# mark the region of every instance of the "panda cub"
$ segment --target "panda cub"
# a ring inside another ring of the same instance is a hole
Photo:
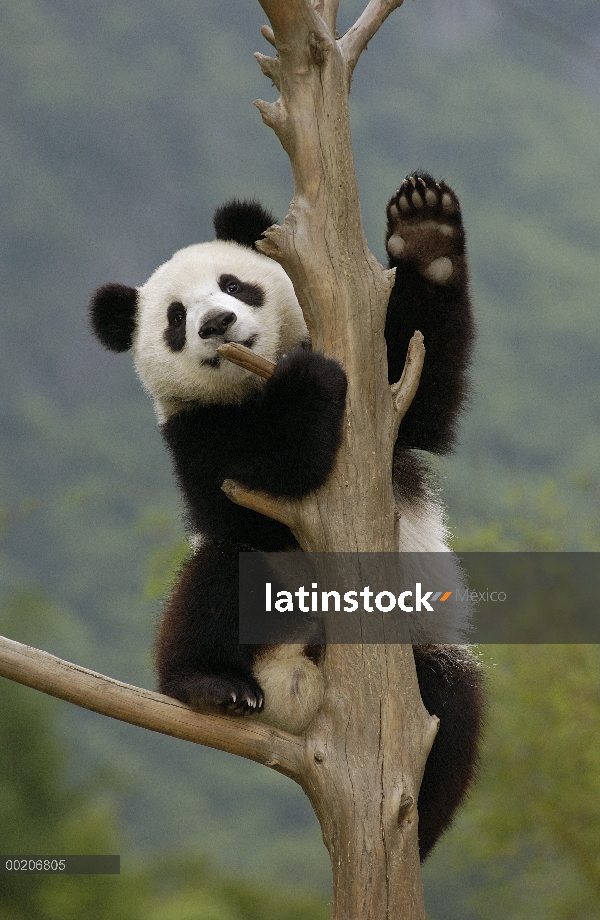
[[[90,304],[92,327],[105,348],[118,352],[131,349],[139,378],[154,400],[160,428],[170,451],[184,499],[193,550],[164,613],[154,652],[160,691],[197,709],[259,715],[260,719],[298,734],[307,727],[319,706],[323,689],[319,646],[239,646],[238,641],[238,553],[249,550],[273,552],[299,549],[286,525],[228,501],[221,487],[225,478],[278,497],[299,498],[322,486],[332,471],[341,439],[347,379],[339,363],[311,350],[306,325],[289,278],[278,264],[257,251],[254,244],[275,220],[257,202],[232,202],[217,210],[214,221],[216,240],[181,249],[139,288],[108,283],[95,293]],[[428,470],[418,451],[447,452],[454,443],[457,419],[467,391],[467,370],[474,333],[468,287],[464,233],[458,200],[450,188],[423,173],[408,177],[388,204],[386,241],[390,267],[397,268],[385,326],[390,384],[400,379],[410,338],[417,328],[424,334],[427,355],[417,394],[400,427],[393,460],[394,491],[400,514],[400,551],[446,552],[443,512],[427,486]],[[440,717],[440,728],[427,763],[418,802],[420,850],[423,860],[452,818],[473,776],[482,714],[482,684],[478,664],[466,646],[426,644],[440,639],[425,633],[414,651],[421,694],[428,711]],[[224,342],[240,343],[277,364],[268,381],[223,359],[216,349]]]

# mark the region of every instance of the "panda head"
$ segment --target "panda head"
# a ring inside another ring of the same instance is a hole
[[[290,279],[278,264],[255,250],[254,242],[275,221],[255,202],[231,202],[215,213],[216,240],[183,248],[157,270],[140,289],[112,283],[101,287],[92,297],[90,308],[93,330],[105,347],[116,352],[132,350],[136,369],[146,389],[154,399],[158,416],[162,421],[189,404],[229,403],[242,401],[264,383],[263,379],[221,358],[216,349],[224,342],[240,343],[275,362],[287,351],[309,338]]]

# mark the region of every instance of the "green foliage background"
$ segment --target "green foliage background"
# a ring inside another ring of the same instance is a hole
[[[161,600],[183,548],[178,499],[152,412],[127,358],[105,354],[89,335],[84,307],[93,288],[109,280],[138,285],[177,248],[210,236],[212,210],[227,197],[256,196],[282,217],[292,192],[287,160],[251,105],[254,97],[276,98],[253,61],[263,17],[255,0],[194,3],[189,0],[110,0],[95,6],[64,0],[0,0],[0,151],[2,304],[0,320],[0,631],[123,680],[152,686],[150,651]],[[600,106],[600,11],[594,1],[527,0],[526,9],[492,0],[408,0],[374,39],[356,71],[351,100],[355,150],[365,228],[381,260],[385,202],[405,174],[419,166],[450,181],[461,197],[468,233],[480,335],[470,412],[465,416],[461,448],[439,468],[458,547],[465,549],[598,549],[600,278],[599,160]],[[0,851],[21,848],[122,853],[120,879],[0,881],[0,917],[143,916],[164,920],[319,916],[324,903],[276,893],[291,884],[327,892],[330,870],[315,820],[299,788],[252,764],[106,720],[0,682]],[[593,647],[487,649],[492,702],[481,780],[469,804],[425,868],[430,918],[593,918],[600,904],[598,785],[598,652]],[[354,19],[362,3],[346,0],[341,9],[342,28]]]

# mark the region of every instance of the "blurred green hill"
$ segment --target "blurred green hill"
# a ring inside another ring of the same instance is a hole
[[[256,196],[282,217],[293,192],[287,159],[251,104],[256,97],[275,99],[251,55],[266,48],[258,30],[264,21],[258,3],[112,0],[96,6],[65,0],[3,0],[0,4],[0,259],[3,293],[0,320],[0,629],[26,642],[30,617],[48,618],[42,641],[48,650],[123,680],[152,686],[150,648],[160,605],[155,586],[166,583],[183,536],[177,494],[150,405],[126,356],[108,355],[91,339],[85,306],[94,287],[109,280],[138,285],[177,248],[210,236],[213,208],[229,197]],[[528,0],[525,16],[517,4],[490,0],[408,0],[374,38],[356,71],[351,100],[355,151],[364,223],[373,250],[383,261],[384,205],[405,174],[420,166],[452,183],[460,195],[467,227],[480,336],[474,372],[474,393],[458,452],[439,466],[453,529],[472,548],[495,549],[510,530],[512,548],[596,548],[600,465],[600,413],[597,395],[600,370],[600,11],[596,3]],[[208,853],[225,869],[324,888],[330,872],[315,820],[300,791],[281,777],[230,757],[148,734],[64,705],[62,730],[77,752],[72,769],[81,773],[117,765],[124,778],[119,806],[132,854],[175,845]],[[350,25],[363,4],[342,2],[342,26]]]

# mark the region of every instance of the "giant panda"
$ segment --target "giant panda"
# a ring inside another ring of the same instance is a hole
[[[253,716],[297,734],[305,730],[320,704],[324,687],[320,667],[322,645],[243,646],[238,643],[238,553],[249,550],[276,552],[299,549],[292,534],[285,525],[228,501],[221,487],[225,478],[276,496],[299,498],[319,488],[332,472],[342,433],[346,387],[345,371],[333,360],[311,350],[308,332],[291,282],[278,263],[257,251],[255,243],[275,220],[259,203],[234,201],[217,209],[214,220],[216,240],[180,249],[139,288],[110,283],[97,290],[90,303],[92,328],[102,344],[114,352],[131,350],[139,377],[154,401],[156,413],[183,495],[193,551],[165,608],[154,652],[160,691],[197,709]],[[399,429],[393,460],[394,492],[400,516],[400,550],[416,552],[447,551],[443,512],[429,482],[429,470],[420,452],[444,453],[451,449],[468,386],[467,373],[474,331],[468,284],[464,231],[458,199],[450,187],[422,172],[407,177],[388,204],[386,244],[390,268],[397,269],[385,326],[390,384],[400,378],[412,332],[421,329],[428,350],[418,391]],[[440,718],[440,727],[426,766],[418,802],[420,854],[424,860],[451,818],[474,776],[483,706],[482,676],[477,661],[465,644],[439,644],[439,624],[432,635],[420,624],[419,644],[414,647],[418,680],[426,709]],[[277,363],[273,376],[267,381],[223,359],[216,349],[224,342],[238,342]]]

